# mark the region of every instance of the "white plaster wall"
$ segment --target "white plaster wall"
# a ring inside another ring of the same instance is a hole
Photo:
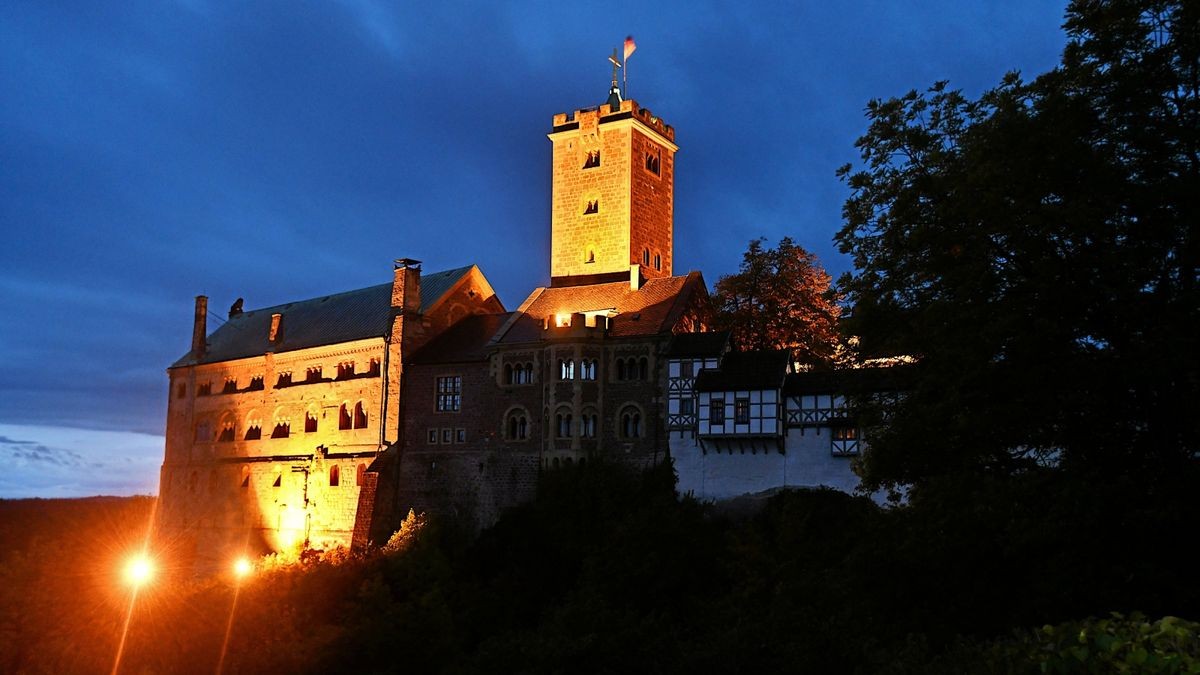
[[[785,437],[785,453],[776,451],[735,453],[709,451],[705,453],[689,433],[671,433],[670,449],[678,476],[677,489],[681,495],[689,493],[702,500],[727,499],[779,487],[830,487],[850,493],[858,487],[860,481],[851,468],[852,457],[834,457],[830,451],[830,432],[829,428],[805,429],[803,436],[799,429],[791,428]]]

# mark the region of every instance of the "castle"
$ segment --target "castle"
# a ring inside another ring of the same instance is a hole
[[[476,528],[491,524],[505,508],[533,498],[540,473],[601,458],[643,467],[672,458],[679,474],[679,491],[717,499],[784,485],[828,485],[850,491],[858,484],[847,459],[859,452],[859,433],[844,417],[845,378],[825,373],[793,373],[786,354],[734,354],[724,333],[709,332],[709,297],[700,273],[673,276],[675,130],[648,110],[622,97],[615,83],[605,104],[552,117],[551,284],[533,290],[515,310],[506,310],[477,265],[425,274],[418,260],[398,259],[386,284],[245,312],[239,298],[220,327],[209,334],[207,297],[197,296],[191,350],[169,368],[170,389],[157,528],[198,552],[356,546],[386,541],[410,509],[447,513]]]

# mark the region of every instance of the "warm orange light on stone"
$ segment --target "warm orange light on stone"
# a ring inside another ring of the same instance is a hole
[[[253,570],[253,566],[249,559],[245,557],[240,557],[233,563],[233,572],[235,577],[239,579],[245,578],[251,574]]]

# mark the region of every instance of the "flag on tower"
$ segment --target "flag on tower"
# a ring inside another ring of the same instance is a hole
[[[627,36],[624,42],[624,60],[627,60],[631,54],[635,52],[636,46],[634,40],[632,36]]]

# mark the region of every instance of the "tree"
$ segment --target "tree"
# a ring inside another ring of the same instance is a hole
[[[809,364],[828,362],[836,355],[838,343],[837,321],[840,310],[830,286],[831,279],[814,256],[785,236],[774,249],[764,248],[765,239],[751,240],[737,274],[722,276],[715,286],[716,323],[720,328],[731,330],[734,346],[743,349],[791,349],[796,359]]]
[[[863,165],[838,172],[853,191],[844,208],[845,225],[836,238],[856,269],[839,282],[855,312],[850,327],[867,353],[902,353],[920,357],[914,390],[891,404],[863,404],[861,412],[878,427],[861,467],[867,486],[915,484],[937,475],[962,471],[1014,472],[1038,464],[1083,471],[1173,471],[1190,465],[1200,447],[1195,403],[1200,397],[1197,339],[1200,315],[1197,275],[1200,173],[1200,5],[1180,0],[1074,0],[1066,13],[1067,45],[1060,66],[1028,83],[1014,73],[975,101],[939,82],[928,91],[868,104],[869,129],[857,142]]]

